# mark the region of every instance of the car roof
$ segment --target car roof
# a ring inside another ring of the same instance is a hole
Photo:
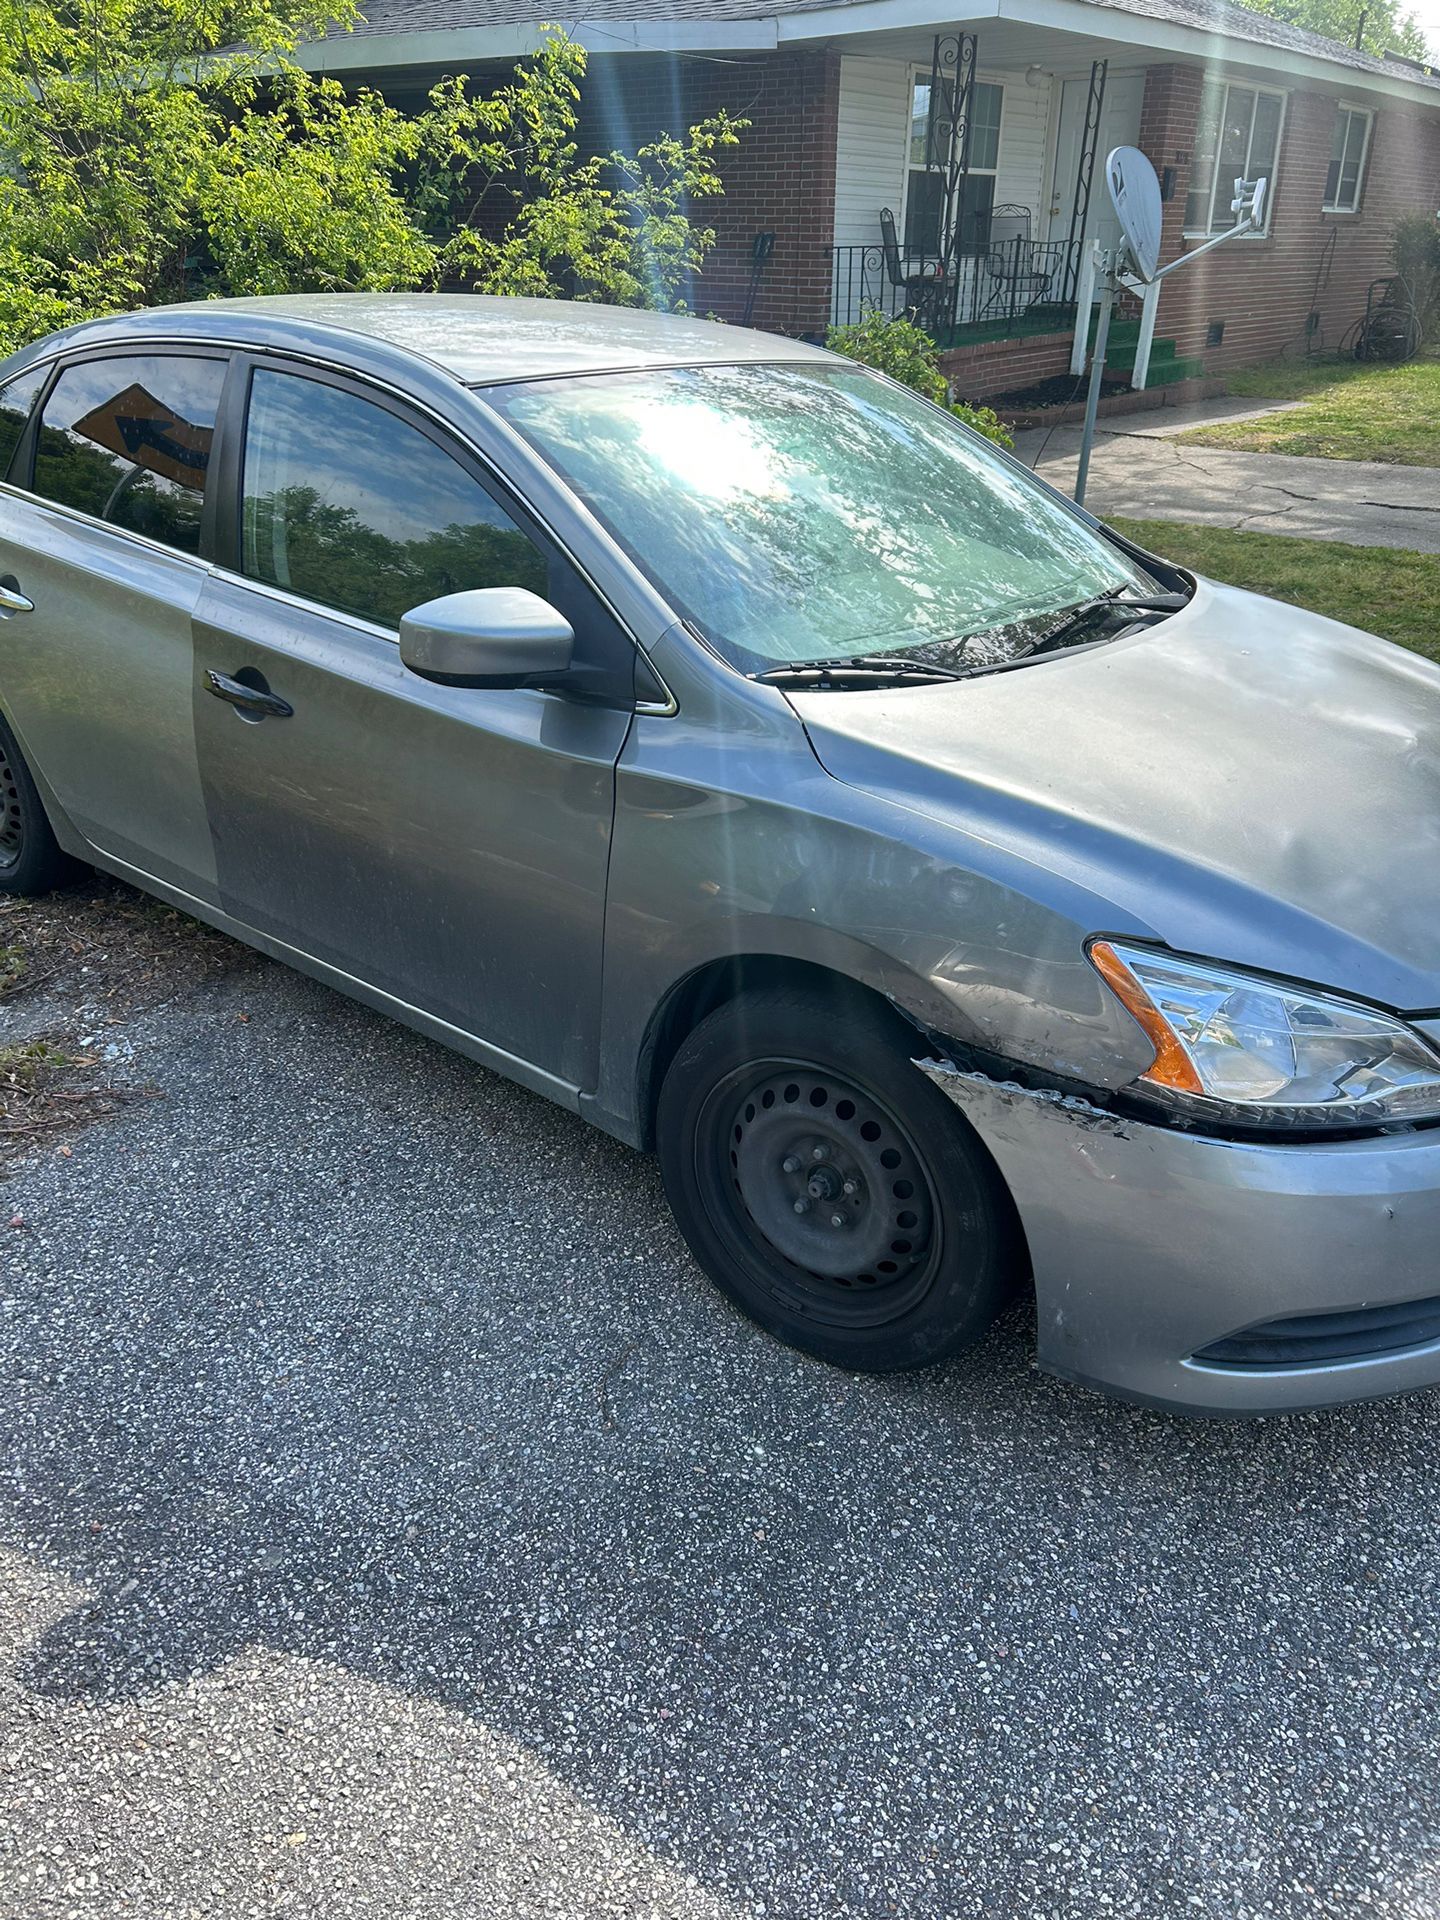
[[[163,337],[303,350],[305,346],[364,364],[355,336],[420,357],[473,385],[568,373],[664,366],[831,359],[818,349],[777,335],[669,314],[583,302],[456,294],[338,293],[218,300],[177,304],[117,316],[67,331],[66,345],[117,344]],[[335,336],[351,336],[348,352]]]

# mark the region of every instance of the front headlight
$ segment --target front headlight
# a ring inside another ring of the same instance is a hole
[[[1221,966],[1097,939],[1088,947],[1092,963],[1155,1046],[1155,1059],[1140,1077],[1139,1085],[1179,1106],[1237,1122],[1270,1126],[1377,1125],[1440,1117],[1440,1054],[1402,1020],[1353,1003]]]

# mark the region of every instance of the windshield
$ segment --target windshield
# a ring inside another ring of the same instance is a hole
[[[561,473],[681,614],[723,655],[744,671],[960,642],[988,636],[1101,596],[1155,585],[1115,547],[943,412],[860,368],[747,364],[556,378],[490,389],[486,397]]]

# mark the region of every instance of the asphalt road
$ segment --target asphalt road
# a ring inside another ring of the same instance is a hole
[[[127,1072],[164,1090],[19,1167],[0,1196],[0,1916],[143,1915],[714,1920],[1004,1916],[1434,1916],[1440,1909],[1436,1638],[1440,1404],[1434,1397],[1254,1425],[1186,1424],[1034,1376],[1023,1312],[961,1361],[925,1377],[854,1380],[785,1352],[734,1315],[693,1268],[667,1218],[653,1166],[548,1106],[316,986],[266,965],[198,981],[113,1029]]]

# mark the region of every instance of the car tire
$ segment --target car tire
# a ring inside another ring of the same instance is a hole
[[[0,894],[29,896],[47,893],[74,873],[76,864],[59,848],[33,779],[8,724],[0,716]]]
[[[1019,1264],[1019,1235],[1007,1190],[981,1142],[949,1100],[912,1063],[913,1034],[899,1019],[854,990],[825,995],[780,989],[745,993],[712,1011],[682,1042],[664,1077],[657,1110],[657,1144],[666,1193],[681,1231],[704,1271],[739,1308],[783,1342],[851,1371],[897,1371],[932,1365],[981,1337],[1015,1285]]]

